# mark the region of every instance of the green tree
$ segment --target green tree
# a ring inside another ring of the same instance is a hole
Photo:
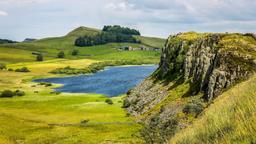
[[[0,63],[0,70],[2,70],[7,68],[5,64]]]
[[[1,97],[6,98],[12,97],[15,96],[15,93],[10,90],[4,90],[1,95]]]
[[[65,56],[65,55],[64,51],[60,51],[57,56],[59,58],[64,58]]]
[[[78,55],[79,51],[80,50],[74,49],[72,52],[73,57],[74,56]]]
[[[37,61],[43,61],[43,55],[42,54],[38,54],[36,58]]]

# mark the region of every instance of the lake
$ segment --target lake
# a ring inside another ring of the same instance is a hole
[[[105,70],[97,72],[98,73],[87,75],[82,75],[66,77],[49,78],[45,79],[38,79],[33,81],[36,82],[46,82],[50,83],[63,84],[63,86],[55,89],[55,91],[59,92],[78,93],[92,93],[103,94],[109,97],[119,96],[120,95],[125,93],[130,89],[134,87],[138,84],[142,82],[145,78],[152,74],[157,68],[159,66],[155,65],[143,65],[141,66],[123,66],[107,67]]]

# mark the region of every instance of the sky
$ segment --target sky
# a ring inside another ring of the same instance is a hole
[[[120,25],[137,29],[144,35],[167,38],[170,34],[174,34],[180,32],[192,31],[205,32],[256,32],[256,0],[0,0],[0,38],[3,38],[21,41],[27,38],[41,38],[65,35],[70,31],[80,26],[92,27],[101,29],[105,25]]]

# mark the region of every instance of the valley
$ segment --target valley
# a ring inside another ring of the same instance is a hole
[[[31,42],[27,42],[7,44],[0,45],[0,63],[5,65],[6,69],[0,71],[0,91],[9,90],[13,91],[17,90],[24,91],[25,95],[21,97],[17,96],[10,98],[0,98],[0,143],[6,144],[21,143],[26,143],[30,144],[39,143],[144,143],[140,136],[139,131],[142,126],[134,122],[133,118],[128,116],[125,110],[121,108],[123,104],[124,93],[117,97],[109,98],[105,95],[101,94],[77,93],[68,93],[54,92],[54,88],[60,87],[60,84],[33,83],[33,79],[57,77],[64,77],[69,74],[55,74],[50,72],[60,68],[71,67],[77,69],[83,69],[92,65],[93,69],[98,70],[97,63],[107,62],[100,66],[99,70],[108,65],[113,65],[115,61],[119,61],[118,65],[127,64],[156,64],[159,60],[160,52],[150,51],[129,51],[121,52],[116,49],[127,45],[140,47],[141,44],[126,43],[111,43],[103,45],[87,47],[75,47],[73,41],[79,36],[93,33],[100,31],[93,29],[81,27],[70,33],[66,36],[58,38],[48,38]],[[42,53],[44,61],[36,61],[36,56],[31,53]],[[57,58],[57,53],[62,50],[66,53],[64,58]],[[24,67],[28,68],[29,72],[16,72],[16,70]],[[79,49],[79,54],[75,56],[70,55],[73,49]],[[157,39],[161,44],[162,39]],[[109,104],[107,100],[113,102]]]
[[[136,42],[111,42],[102,44],[102,39],[96,44],[92,42],[88,43],[93,46],[75,46],[74,42],[77,38],[87,35],[84,40],[95,38],[89,35],[99,34],[100,30],[84,27],[80,27],[62,37],[42,39],[28,42],[0,44],[0,89],[2,96],[0,104],[0,143],[6,144],[21,143],[31,144],[38,143],[59,143],[63,144],[80,143],[169,143],[177,144],[220,143],[256,143],[255,110],[256,97],[255,93],[256,49],[256,39],[254,34],[224,33],[203,33],[189,32],[172,35],[166,40],[158,38],[135,36]],[[153,50],[133,50],[139,47],[147,47]],[[124,47],[130,47],[131,50],[119,50]],[[156,47],[159,51],[154,50]]]

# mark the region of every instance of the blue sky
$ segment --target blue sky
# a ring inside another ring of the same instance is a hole
[[[64,35],[73,29],[79,26],[84,26],[101,28],[105,25],[117,24],[134,28],[139,29],[143,35],[151,36],[166,37],[171,34],[187,31],[212,32],[256,32],[256,0],[0,0],[0,38],[6,38],[20,41],[26,38],[42,38],[52,36],[59,36]]]

